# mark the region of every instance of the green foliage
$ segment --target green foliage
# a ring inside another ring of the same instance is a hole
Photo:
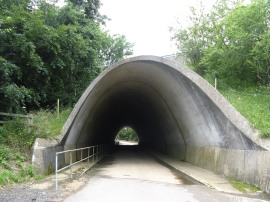
[[[99,74],[104,64],[110,64],[132,53],[131,49],[132,47],[123,36],[111,36],[101,28],[102,18],[98,11],[100,5],[100,1],[72,1],[63,7],[59,8],[42,0],[32,1],[26,0],[20,4],[15,1],[1,1],[0,24],[0,97],[1,104],[0,111],[9,112],[21,112],[24,105],[28,110],[37,109],[54,103],[56,99],[60,99],[64,105],[76,102],[78,98],[91,81]],[[110,48],[115,52],[113,54]]]
[[[32,124],[26,123],[25,119],[17,119],[11,120],[6,123],[0,127],[0,185],[4,185],[14,183],[21,183],[26,181],[29,179],[40,179],[43,177],[35,174],[35,169],[31,166],[30,157],[30,149],[34,142],[37,137],[45,138],[49,138],[54,137],[60,133],[64,123],[66,120],[71,110],[69,108],[61,111],[58,117],[55,113],[48,111],[42,110],[33,114],[35,118],[34,118]]]
[[[84,11],[84,15],[88,18],[92,19],[103,20],[104,17],[105,19],[105,16],[101,16],[99,13],[98,9],[100,8],[101,4],[100,0],[67,0],[70,2],[74,5],[78,7],[82,10]]]
[[[33,177],[38,178],[40,178],[40,176],[36,175],[33,167],[28,162],[28,155],[26,154],[21,153],[18,149],[19,148],[13,148],[6,146],[2,143],[0,146],[0,186],[15,183],[21,183],[33,178]]]
[[[30,152],[31,147],[34,142],[36,138],[51,138],[56,136],[60,134],[62,127],[68,116],[71,110],[69,108],[63,110],[59,115],[59,117],[54,113],[47,111],[42,110],[38,112],[34,113],[34,118],[31,124],[26,123],[24,119],[19,118],[9,121],[3,125],[0,129],[0,144],[7,145],[12,148],[19,148],[23,152]]]
[[[107,36],[109,42],[106,46],[103,51],[103,58],[105,62],[104,65],[107,66],[112,64],[118,61],[126,55],[132,55],[132,50],[133,44],[127,42],[125,36],[121,35],[115,35],[111,37],[109,36]]]
[[[29,181],[31,179],[42,179],[42,176],[36,175],[34,171],[34,169],[31,165],[26,167],[21,168],[18,172],[14,172],[13,170],[9,169],[0,169],[0,186],[2,185],[6,185],[14,183],[21,183]]]
[[[269,69],[270,63],[269,57],[270,55],[269,36],[270,23],[269,25],[270,11],[270,1],[256,0],[249,4],[240,3],[243,1],[233,0],[218,0],[212,10],[208,13],[204,12],[203,8],[200,10],[192,9],[191,23],[190,27],[177,30],[174,34],[174,38],[178,46],[180,52],[186,56],[189,60],[190,66],[198,73],[203,76],[218,78],[221,83],[236,87],[241,86],[264,85],[268,85],[270,81],[270,73]]]
[[[252,192],[256,192],[261,190],[256,187],[242,182],[231,179],[230,178],[230,183],[231,183],[233,187],[244,193],[252,191]]]
[[[66,109],[62,110],[58,117],[54,111],[54,113],[50,111],[41,110],[35,113],[34,116],[36,117],[33,121],[34,129],[34,133],[36,137],[45,138],[51,138],[56,136],[60,134],[62,129],[63,125],[67,119],[71,111],[70,107]]]
[[[138,142],[139,140],[138,136],[134,130],[132,128],[128,127],[125,127],[121,129],[118,133],[116,137],[116,140],[120,140],[131,141]]]
[[[9,145],[12,148],[18,148],[22,151],[26,151],[30,149],[36,137],[37,137],[33,129],[30,128],[25,125],[26,124],[24,120],[20,119],[16,119],[7,122],[3,125],[5,126],[0,127],[0,136],[2,136],[0,144],[1,143],[5,145]]]
[[[261,137],[268,138],[270,138],[270,129],[269,125],[270,121],[270,104],[269,100],[270,98],[269,89],[268,89],[264,87],[255,87],[257,88],[252,87],[243,89],[234,90],[228,87],[224,87],[221,91],[221,92],[228,101],[246,118],[253,127],[259,130]]]
[[[21,182],[21,181],[17,175],[13,172],[9,170],[1,170],[0,173],[0,184],[3,185],[11,184],[13,182]]]
[[[259,129],[262,137],[270,137],[269,116],[270,112],[269,99],[269,89],[261,86],[268,86],[270,81],[270,36],[269,32],[270,28],[270,1],[258,0],[254,0],[249,4],[245,4],[237,0],[218,0],[213,8],[210,12],[206,13],[202,7],[198,10],[192,8],[192,15],[190,16],[191,26],[177,30],[174,34],[174,38],[180,52],[188,58],[189,64],[195,71],[211,82],[217,77],[218,83],[222,93],[232,104],[250,123],[255,128]],[[231,87],[238,90],[231,90]]]
[[[31,98],[31,91],[23,86],[19,86],[15,83],[12,80],[13,77],[21,78],[21,73],[18,67],[15,65],[7,61],[7,60],[0,56],[0,105],[2,109],[6,109],[6,112],[10,112],[13,111],[19,112],[23,111],[21,106],[24,106],[26,100],[32,99]]]

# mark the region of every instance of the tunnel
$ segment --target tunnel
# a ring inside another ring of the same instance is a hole
[[[141,56],[119,62],[108,68],[89,86],[75,107],[62,140],[61,144],[67,146],[69,145],[79,147],[100,144],[113,144],[118,131],[125,126],[130,126],[135,130],[139,137],[141,146],[150,149],[156,150],[160,152],[173,155],[181,159],[185,159],[188,146],[205,147],[212,147],[236,149],[256,149],[261,147],[244,134],[225,113],[229,110],[233,111],[229,103],[209,84],[199,76],[190,70],[172,61],[162,58],[150,56]]]
[[[222,95],[205,80],[188,68],[172,60],[154,56],[138,56],[120,61],[106,68],[87,88],[75,106],[64,126],[61,134],[54,143],[43,143],[39,140],[35,142],[33,159],[41,159],[43,168],[50,165],[49,161],[56,151],[102,144],[113,145],[117,134],[122,127],[128,126],[135,130],[140,140],[139,144],[143,149],[159,152],[210,170],[223,175],[248,182],[269,189],[270,165],[265,165],[263,172],[259,170],[264,161],[270,162],[269,150],[270,146],[269,140],[262,139],[241,115]],[[246,163],[252,161],[257,162],[252,168]]]

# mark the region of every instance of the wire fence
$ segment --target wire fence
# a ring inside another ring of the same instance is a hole
[[[255,93],[253,88],[252,91],[253,92],[240,91],[235,89],[230,86],[227,85],[223,83],[218,82],[218,80],[216,78],[212,77],[213,82],[208,82],[211,84],[215,87],[216,87],[217,90],[221,89],[222,90],[228,90],[234,93],[235,94],[243,95],[247,96],[256,97],[258,96],[263,97],[270,97],[270,88],[265,87],[263,91],[258,88],[257,87],[256,91]],[[265,89],[268,89],[269,93],[265,92],[266,91]]]
[[[224,84],[220,84],[220,86],[224,89],[226,89],[236,94],[244,95],[249,96],[255,97],[259,96],[264,97],[270,97],[270,93],[268,94],[269,93],[254,92],[245,92],[234,89],[233,88],[229,86]]]

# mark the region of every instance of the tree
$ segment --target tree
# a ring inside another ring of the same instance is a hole
[[[70,2],[75,6],[77,7],[84,12],[85,17],[90,19],[95,20],[103,24],[105,24],[105,20],[107,19],[107,16],[102,15],[99,13],[99,9],[102,4],[101,4],[100,0],[67,0]]]
[[[18,86],[16,83],[12,82],[12,77],[22,78],[21,77],[21,73],[16,65],[13,64],[9,62],[0,56],[0,103],[1,109],[3,109],[7,112],[17,111],[18,112],[22,112],[23,110],[22,106],[26,105],[25,104],[25,101],[30,100],[32,96],[31,97],[32,92],[28,89],[22,86]]]
[[[125,36],[121,35],[115,35],[111,36],[107,34],[106,34],[107,39],[107,43],[106,43],[102,53],[104,62],[104,65],[107,66],[112,64],[122,59],[126,56],[132,55],[133,53],[132,49],[133,45],[126,40]]]
[[[0,84],[1,111],[11,111],[15,112],[23,106],[26,106],[28,110],[49,106],[55,103],[56,99],[60,98],[63,104],[74,103],[89,84],[100,72],[104,64],[115,62],[130,53],[131,47],[124,37],[119,37],[111,36],[101,28],[100,23],[94,16],[90,17],[85,15],[85,11],[80,8],[80,5],[68,4],[62,8],[58,8],[52,4],[47,3],[43,0],[33,2],[25,0],[26,4],[6,3],[1,1],[0,27],[0,61],[1,65],[0,70],[0,75],[3,79]],[[110,47],[118,53],[112,54],[108,51]],[[86,3],[91,5],[91,0]],[[31,3],[35,6],[31,8]],[[93,4],[98,3],[96,0]]]
[[[269,41],[269,1],[260,0],[256,0],[249,4],[244,4],[239,1],[220,0],[210,13],[199,12],[199,14],[193,11],[192,22],[192,26],[185,29],[181,29],[175,33],[174,37],[178,45],[180,51],[190,60],[190,64],[196,72],[207,78],[219,78],[220,82],[231,85],[238,86],[245,86],[257,84],[265,84],[269,83],[269,50],[268,39]]]

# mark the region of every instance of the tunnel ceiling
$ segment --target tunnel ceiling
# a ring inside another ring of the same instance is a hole
[[[158,57],[150,56],[140,56],[121,61],[109,67],[98,76],[86,90],[76,105],[65,125],[63,131],[61,145],[86,146],[103,143],[113,143],[118,131],[124,126],[130,126],[137,132],[142,146],[166,152],[172,148],[180,152],[184,150],[187,145],[199,147],[216,147],[240,149],[254,149],[264,145],[256,137],[247,123],[241,116],[215,89],[199,76],[190,70],[173,61]]]

